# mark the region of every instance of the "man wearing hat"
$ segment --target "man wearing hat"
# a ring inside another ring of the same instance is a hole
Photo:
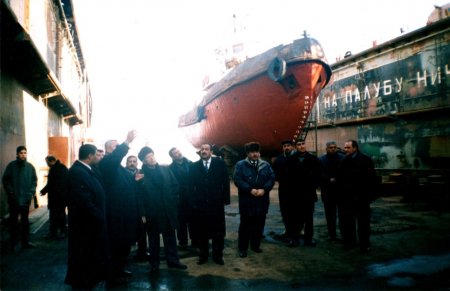
[[[22,249],[23,248],[29,248],[34,246],[29,240],[29,209],[32,197],[34,197],[37,185],[37,177],[35,169],[33,165],[27,161],[27,150],[25,146],[18,146],[16,150],[16,160],[9,163],[4,173],[2,180],[4,188],[7,194],[9,210],[10,233],[11,247],[13,250],[17,243],[20,231]],[[20,216],[20,226],[19,223],[19,214]]]
[[[273,169],[275,173],[276,181],[278,181],[278,185],[279,205],[282,218],[286,230],[286,224],[288,223],[287,208],[287,201],[288,197],[293,190],[289,188],[289,184],[287,182],[287,168],[286,163],[288,158],[295,152],[294,148],[294,144],[292,139],[286,139],[281,142],[283,153],[276,157],[273,163]],[[282,233],[284,234],[278,236],[279,239],[285,242],[287,242],[291,239],[288,237],[286,232]]]
[[[187,269],[186,265],[180,263],[177,248],[175,231],[178,227],[178,216],[179,188],[178,183],[174,175],[168,166],[160,166],[156,161],[153,150],[149,147],[145,146],[140,151],[138,155],[139,159],[143,162],[142,171],[144,175],[141,213],[143,222],[145,223],[149,239],[151,274],[158,272],[160,261],[160,234],[162,234],[164,245],[164,249],[168,267],[178,269]]]
[[[275,182],[275,175],[269,163],[260,158],[260,144],[256,142],[250,142],[245,145],[247,158],[238,162],[236,165],[234,175],[234,182],[238,189],[240,218],[239,235],[238,241],[239,255],[242,258],[247,257],[248,246],[256,253],[261,253],[262,249],[260,247],[264,229],[266,217],[270,202],[269,194],[273,187]]]

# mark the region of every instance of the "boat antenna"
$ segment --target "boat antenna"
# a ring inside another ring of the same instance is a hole
[[[306,30],[305,29],[303,34],[304,38],[308,38],[308,35]]]

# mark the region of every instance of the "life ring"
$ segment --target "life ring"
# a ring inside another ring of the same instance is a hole
[[[269,76],[273,81],[277,82],[284,78],[286,71],[286,64],[285,60],[279,57],[276,57],[269,65],[268,70],[268,72],[267,70]]]

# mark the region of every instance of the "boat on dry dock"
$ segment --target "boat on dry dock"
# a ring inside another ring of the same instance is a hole
[[[199,148],[201,144],[206,142],[210,143],[223,152],[238,154],[242,149],[245,143],[252,140],[259,141],[262,145],[263,155],[272,156],[279,152],[281,140],[288,138],[295,139],[301,135],[317,97],[331,78],[331,70],[326,60],[324,52],[318,41],[308,36],[305,32],[302,38],[298,39],[287,45],[280,45],[240,63],[220,80],[207,88],[205,96],[199,104],[189,112],[179,118],[179,126],[194,147]]]

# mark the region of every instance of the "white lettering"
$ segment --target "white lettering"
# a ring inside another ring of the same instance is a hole
[[[424,74],[422,78],[419,71],[418,73],[417,71],[417,84],[420,89],[421,86],[421,81],[423,81],[425,88],[427,85],[426,74],[426,70],[424,70],[423,72]]]
[[[361,100],[360,95],[359,89],[357,87],[355,90],[355,102],[360,101]]]
[[[351,103],[352,101],[352,94],[350,93],[353,93],[349,90],[347,91],[345,91],[346,104],[347,103]]]
[[[364,100],[371,99],[370,92],[368,86],[365,86],[364,93]]]
[[[376,91],[375,97],[378,97],[379,96],[380,86],[380,82],[377,83],[376,84],[375,82],[374,87]]]
[[[441,74],[440,67],[437,68],[437,73],[435,74],[432,73],[431,76],[431,84],[434,85],[435,85],[437,79],[439,85],[441,82]]]
[[[336,94],[334,94],[332,98],[332,106],[337,107],[337,101]]]
[[[396,77],[395,79],[395,83],[396,81],[397,88],[396,92],[398,93],[401,92],[402,88],[402,76],[399,81]]]
[[[383,83],[384,95],[390,95],[392,92],[392,86],[390,84],[391,80],[385,80]]]

